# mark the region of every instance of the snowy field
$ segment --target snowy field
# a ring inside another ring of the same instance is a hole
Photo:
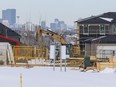
[[[0,67],[0,87],[20,87],[20,73],[22,73],[23,79],[23,87],[116,87],[116,78],[115,69],[108,69],[108,68],[103,71],[99,72],[91,71],[85,72],[81,72],[78,70],[72,70],[68,68],[67,71],[67,72],[62,71],[61,73],[59,68],[58,67],[56,71],[51,70],[53,69],[49,67],[37,67],[26,69],[28,68],[18,67],[19,68],[13,67]]]

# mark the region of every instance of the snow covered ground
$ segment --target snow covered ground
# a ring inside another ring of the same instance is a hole
[[[80,70],[75,70],[67,69],[67,72],[61,71],[63,72],[60,72],[60,68],[57,68],[56,71],[53,71],[52,68],[48,67],[37,67],[26,69],[28,68],[18,67],[19,68],[13,67],[0,67],[0,87],[20,87],[20,73],[22,73],[23,79],[23,87],[115,87],[116,83],[116,78],[115,69],[112,69],[108,68],[103,71],[99,72],[94,72],[90,70],[91,71],[83,72],[78,71]]]

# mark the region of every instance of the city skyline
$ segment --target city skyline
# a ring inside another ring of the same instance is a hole
[[[82,0],[48,0],[50,1],[42,0],[19,0],[21,1],[11,0],[8,1],[4,0],[0,0],[0,9],[1,7],[0,13],[0,17],[2,17],[2,10],[9,9],[16,9],[17,11],[17,16],[20,16],[19,23],[25,23],[27,21],[31,21],[36,24],[38,24],[41,22],[39,21],[45,20],[47,24],[47,25],[51,23],[49,22],[53,22],[54,19],[57,18],[60,20],[63,20],[66,24],[71,25],[75,24],[74,23],[74,21],[79,20],[77,19],[88,17],[92,15],[96,15],[108,12],[116,12],[115,7],[116,9],[115,5],[116,1],[114,0],[104,0],[100,1],[96,0],[86,0],[88,1]],[[110,8],[109,6],[110,4]]]

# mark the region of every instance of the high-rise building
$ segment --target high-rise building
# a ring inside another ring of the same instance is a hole
[[[66,25],[64,21],[60,21],[60,29],[63,30],[61,29],[66,30],[67,30],[67,23]]]
[[[24,24],[25,29],[23,30],[28,31],[35,31],[35,25],[31,22],[26,22],[26,24]]]
[[[2,23],[3,24],[8,27],[9,27],[9,23],[8,20],[3,20]]]
[[[7,10],[3,10],[2,13],[2,19],[4,20],[8,20],[8,21],[10,25],[14,25],[16,22],[16,9],[5,9]]]
[[[41,21],[41,28],[44,28],[45,30],[46,26],[46,22],[45,21]]]
[[[55,26],[55,30],[58,30],[60,28],[59,19],[55,18],[57,19],[54,19]]]
[[[56,18],[56,20],[55,18],[53,23],[50,23],[50,29],[51,27],[52,31],[57,32],[64,30],[67,30],[67,23],[66,25],[64,21],[60,21],[60,20]]]
[[[55,25],[57,24],[53,23],[50,23],[50,27],[52,31],[55,31]]]
[[[0,23],[2,23],[2,19],[0,19]]]

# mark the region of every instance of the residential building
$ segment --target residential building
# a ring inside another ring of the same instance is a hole
[[[21,36],[17,33],[11,29],[4,25],[0,23],[0,42],[8,42],[13,45],[17,45],[21,43],[20,42]]]
[[[76,21],[78,28],[78,30],[77,31],[79,36],[77,37],[79,37],[78,44],[80,44],[81,53],[82,52],[83,52],[87,55],[89,55],[96,56],[96,52],[97,46],[101,44],[108,45],[116,44],[116,12],[106,12],[108,13],[104,13],[96,16],[93,16],[86,18]]]

